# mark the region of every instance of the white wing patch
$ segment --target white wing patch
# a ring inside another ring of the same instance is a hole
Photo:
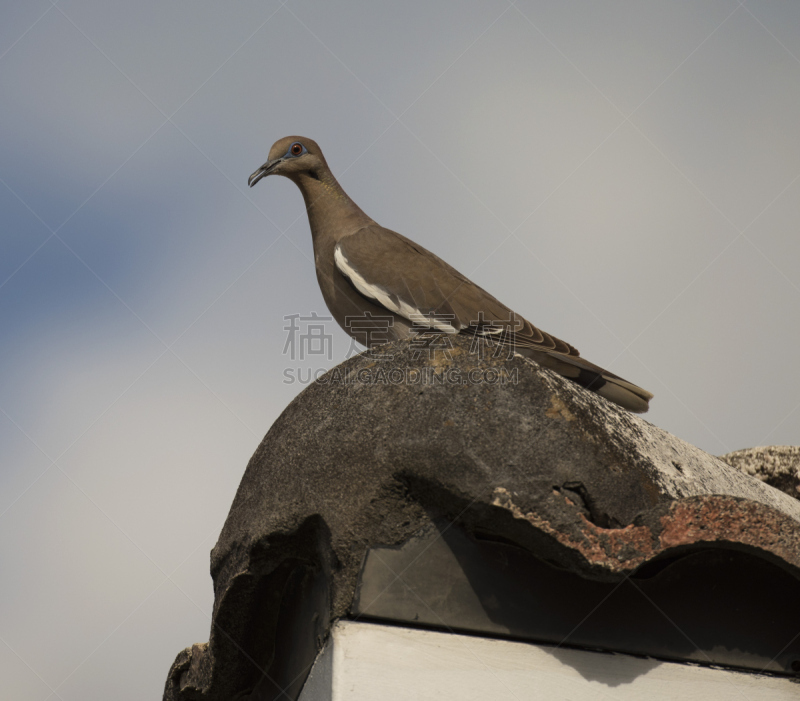
[[[341,245],[337,244],[334,251],[334,258],[336,266],[341,273],[349,279],[357,290],[364,296],[376,301],[380,305],[406,319],[410,321],[417,327],[433,328],[449,334],[456,334],[460,331],[445,321],[425,314],[420,310],[413,307],[397,296],[397,303],[392,299],[392,295],[383,287],[367,282],[347,260],[341,249]]]

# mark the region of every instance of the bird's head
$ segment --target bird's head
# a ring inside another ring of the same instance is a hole
[[[318,146],[313,140],[298,136],[288,136],[277,141],[272,147],[269,154],[268,160],[249,177],[248,183],[251,188],[262,178],[274,174],[279,174],[294,180],[304,173],[319,179],[322,169],[327,167],[323,156]]]

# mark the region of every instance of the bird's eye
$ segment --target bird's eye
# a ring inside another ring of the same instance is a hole
[[[291,145],[290,149],[290,153],[295,156],[299,155],[304,151],[302,144],[298,142],[296,142]]]

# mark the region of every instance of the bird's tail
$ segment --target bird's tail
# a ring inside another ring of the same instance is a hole
[[[643,413],[649,410],[649,400],[653,398],[653,394],[641,388],[618,377],[609,374],[601,376],[606,383],[595,391],[600,395],[610,400],[635,413]]]
[[[630,411],[637,413],[645,413],[649,408],[649,402],[653,394],[578,356],[568,356],[560,354],[543,352],[537,352],[531,356],[542,365],[548,368]]]

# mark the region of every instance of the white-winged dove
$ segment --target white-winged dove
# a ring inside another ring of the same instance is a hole
[[[279,140],[271,148],[267,162],[251,175],[248,182],[251,187],[264,177],[275,174],[287,177],[299,187],[306,205],[313,241],[317,278],[326,304],[339,325],[358,342],[366,346],[409,337],[421,331],[435,330],[451,334],[466,334],[504,345],[635,413],[647,411],[651,393],[583,359],[573,346],[536,328],[434,254],[403,236],[380,226],[360,209],[344,191],[332,174],[319,147],[312,139],[291,135]]]

